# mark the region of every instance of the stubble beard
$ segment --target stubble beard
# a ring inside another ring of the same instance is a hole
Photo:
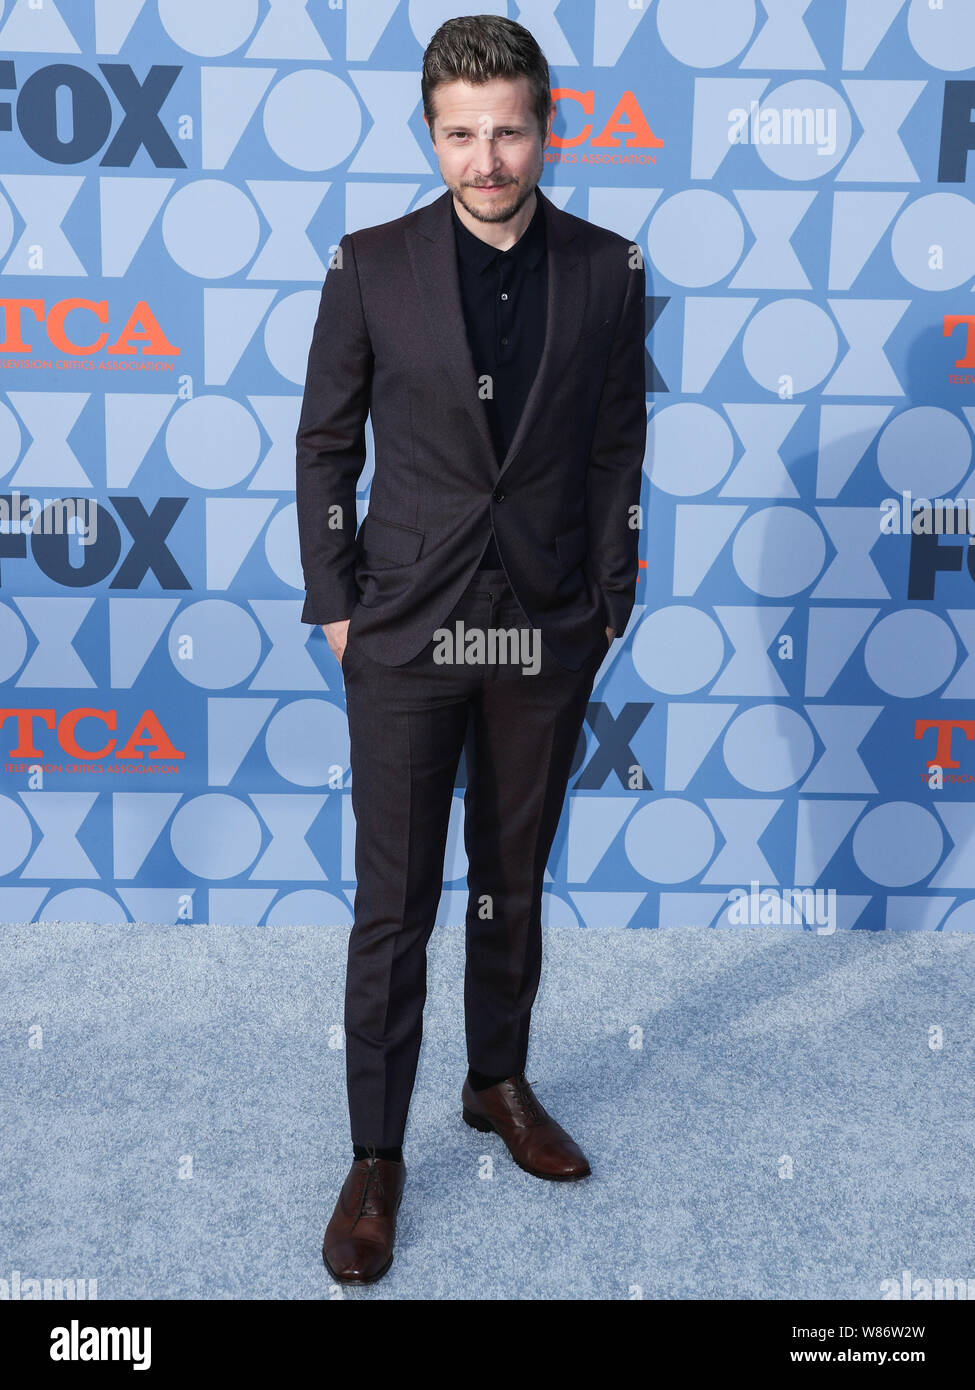
[[[466,196],[471,185],[461,185],[452,190],[460,203],[474,219],[484,223],[500,223],[505,222],[516,216],[534,192],[541,174],[541,166],[529,182],[524,183],[514,180],[504,186],[513,191],[513,197],[507,196],[502,200],[491,203],[480,204]]]

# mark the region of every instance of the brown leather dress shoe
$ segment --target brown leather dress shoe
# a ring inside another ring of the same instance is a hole
[[[392,1263],[397,1213],[401,1202],[405,1180],[405,1163],[373,1158],[354,1160],[342,1188],[326,1230],[322,1250],[323,1260],[327,1269],[340,1282],[370,1283],[384,1276]]]
[[[591,1170],[585,1155],[564,1129],[552,1118],[538,1100],[523,1073],[476,1093],[466,1079],[462,1090],[463,1118],[470,1127],[483,1132],[494,1131],[499,1134],[518,1166],[534,1176],[554,1180],[569,1181],[587,1177]]]

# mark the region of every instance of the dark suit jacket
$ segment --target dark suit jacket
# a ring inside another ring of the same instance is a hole
[[[639,535],[630,512],[640,501],[646,430],[644,268],[630,268],[630,245],[624,237],[560,210],[537,188],[546,220],[548,251],[548,330],[539,368],[506,458],[498,465],[466,335],[450,212],[451,192],[399,219],[344,235],[323,286],[310,352],[296,443],[298,529],[306,592],[302,622],[321,624],[350,618],[349,638],[380,664],[401,665],[420,652],[451,612],[474,572],[492,527],[512,589],[547,648],[563,665],[579,670],[606,624],[623,631],[634,603]],[[371,408],[375,467],[367,514],[356,534],[356,483],[365,461],[365,421]]]

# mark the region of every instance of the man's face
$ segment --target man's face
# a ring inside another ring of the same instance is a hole
[[[460,80],[438,86],[432,96],[435,107],[434,146],[443,180],[459,203],[475,218],[484,222],[504,222],[516,214],[533,192],[541,177],[544,161],[543,150],[551,134],[554,108],[550,111],[543,140],[534,111],[528,79],[522,75],[516,79],[494,79],[477,87]]]

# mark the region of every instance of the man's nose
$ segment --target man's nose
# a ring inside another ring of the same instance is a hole
[[[494,172],[499,167],[499,160],[493,139],[485,136],[480,136],[477,140],[473,157],[473,163],[476,170],[487,172]]]

